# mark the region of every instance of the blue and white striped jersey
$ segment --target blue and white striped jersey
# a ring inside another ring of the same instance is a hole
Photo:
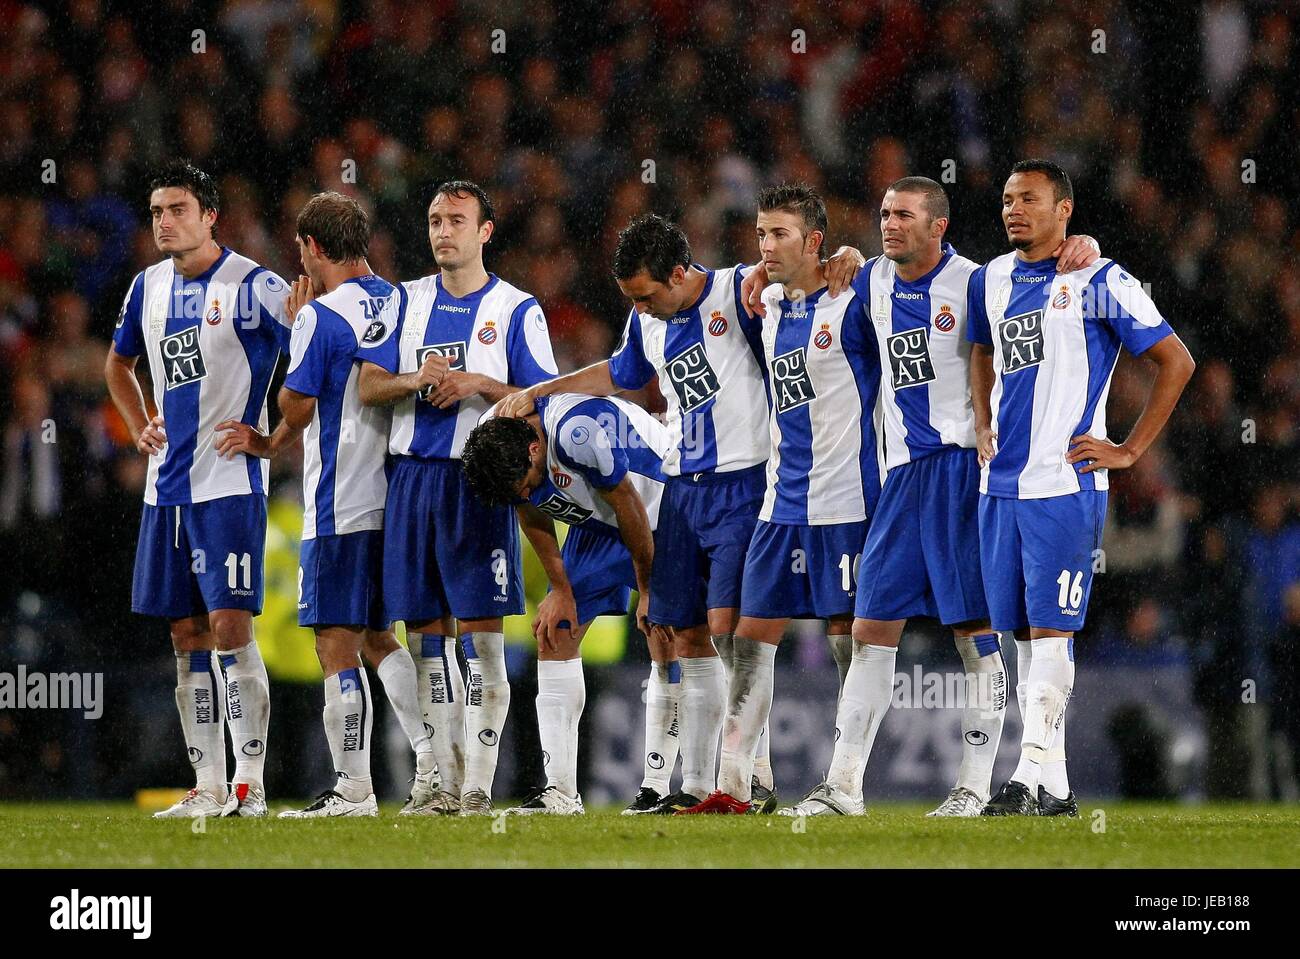
[[[223,246],[219,259],[204,273],[188,281],[176,272],[170,257],[137,274],[124,301],[113,337],[114,350],[124,357],[147,356],[156,408],[163,417],[167,440],[161,456],[150,456],[143,501],[158,506],[186,505],[234,495],[268,492],[269,461],[239,453],[229,460],[217,455],[215,425],[230,418],[267,431],[266,398],[278,356],[289,349],[289,322],[283,305],[290,289],[282,278]]]
[[[406,302],[399,319],[399,331],[372,348],[364,348],[358,356],[395,374],[417,371],[431,352],[449,357],[452,370],[483,374],[502,382],[525,388],[557,375],[546,319],[536,299],[490,273],[486,286],[462,299],[444,290],[439,274],[400,284]],[[491,405],[476,395],[443,410],[432,406],[423,395],[410,397],[394,406],[389,445],[390,453],[440,459],[459,459],[467,436]]]
[[[762,292],[767,312],[762,325],[762,343],[768,374],[771,452],[767,465],[767,488],[759,519],[787,525],[825,525],[864,521],[872,515],[883,479],[878,447],[880,364],[865,304],[851,289],[831,298],[824,287],[801,302],[786,299],[781,284],[771,284]]]
[[[571,526],[582,526],[606,535],[620,537],[615,512],[599,492],[613,489],[627,476],[646,507],[651,530],[656,527],[664,483],[663,460],[673,448],[670,431],[643,408],[618,398],[600,398],[571,393],[560,393],[538,400],[538,411],[543,433],[547,441],[547,475],[530,496],[530,502],[543,512]]]
[[[305,305],[298,313],[292,331],[290,368],[285,379],[286,388],[317,399],[316,410],[304,436],[304,500],[303,539],[382,529],[387,488],[385,461],[390,422],[389,409],[362,406],[358,389],[359,365],[355,360],[360,346],[380,343],[397,329],[400,299],[394,286],[375,275],[348,279],[332,291]]]
[[[742,266],[713,271],[696,266],[708,275],[702,295],[693,306],[665,321],[634,311],[630,312],[621,343],[608,363],[614,384],[627,391],[643,387],[658,374],[658,386],[667,403],[666,419],[674,447],[664,462],[665,473],[672,476],[715,471],[728,472],[756,466],[768,458],[769,446],[764,422],[766,410],[758,337],[759,323],[747,317],[740,301],[740,287],[748,268]]]
[[[1063,275],[1056,273],[1056,259],[1023,263],[1014,252],[999,256],[973,274],[969,288],[969,339],[992,348],[995,380],[991,398],[993,431],[997,436],[996,456],[983,470],[980,491],[995,496],[1031,500],[1108,487],[1107,469],[1084,474],[1066,460],[1072,437],[1086,433],[1106,439],[1105,403],[1121,344],[1136,356],[1173,332],[1136,279],[1111,260],[1102,258],[1087,268]]]
[[[882,372],[881,391],[883,465],[886,471],[949,447],[975,448],[975,435],[969,383],[970,343],[966,337],[968,280],[978,266],[946,245],[941,260],[932,271],[911,283],[898,277],[895,262],[881,255],[873,259],[858,274],[853,286],[863,303],[869,304]]]

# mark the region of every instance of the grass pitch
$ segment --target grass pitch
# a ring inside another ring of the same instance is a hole
[[[191,868],[320,867],[553,867],[1300,867],[1300,808],[1288,806],[1150,804],[1097,802],[1081,804],[1081,819],[926,819],[923,805],[876,804],[864,818],[706,817],[620,817],[617,809],[592,810],[585,817],[417,818],[396,816],[398,805],[383,805],[380,818],[301,821],[208,819],[200,833],[187,821],[155,821],[129,803],[0,804],[0,867],[178,867]]]

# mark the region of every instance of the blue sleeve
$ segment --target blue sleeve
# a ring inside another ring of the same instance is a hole
[[[145,350],[145,345],[142,326],[142,309],[144,272],[137,274],[123,302],[113,335],[113,348],[120,356],[134,357],[141,355]]]
[[[993,345],[990,323],[987,313],[985,298],[986,268],[981,266],[969,278],[967,292],[967,338],[970,342],[989,346]]]
[[[399,284],[396,288],[396,318],[386,336],[374,343],[361,342],[358,346],[354,355],[356,360],[373,363],[391,374],[400,373],[400,342],[408,301],[407,290]]]
[[[529,387],[558,375],[547,323],[543,311],[535,299],[530,298],[517,306],[512,314],[507,335],[508,383],[515,386]]]
[[[871,321],[867,309],[867,303],[860,296],[856,296],[847,308],[841,329],[844,350],[850,353],[861,354],[874,364],[878,365],[879,355],[874,332],[870,326]]]
[[[1128,351],[1138,356],[1173,332],[1150,297],[1135,278],[1116,263],[1112,263],[1096,273],[1089,285],[1087,310],[1099,321],[1111,327]]]
[[[288,284],[271,270],[259,269],[250,276],[248,282],[252,292],[251,315],[246,319],[249,324],[265,330],[273,337],[281,353],[290,353],[293,318],[288,317],[286,303],[290,290]]]
[[[290,364],[284,383],[285,387],[303,395],[319,397],[324,389],[325,382],[337,347],[332,323],[328,314],[324,314],[309,302],[297,315],[291,335]],[[349,332],[348,338],[355,344],[355,340]]]
[[[563,417],[553,437],[558,459],[567,466],[584,477],[591,485],[600,490],[609,490],[617,486],[628,472],[629,460],[617,433],[620,419],[617,409],[607,401],[590,401],[580,404]]]
[[[622,390],[634,390],[645,386],[654,376],[656,371],[645,356],[641,335],[640,320],[634,308],[629,315],[622,340],[609,361],[609,368],[612,381]]]
[[[741,286],[748,275],[754,270],[754,265],[736,265],[733,274],[733,294],[735,301],[736,314],[740,328],[760,368],[766,370],[762,338],[763,317],[758,316],[748,316],[741,292]]]

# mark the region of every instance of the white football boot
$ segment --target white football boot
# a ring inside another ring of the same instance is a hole
[[[222,815],[225,805],[211,791],[194,788],[189,790],[185,797],[167,809],[154,813],[153,819],[183,818],[218,817]]]
[[[826,815],[859,816],[864,814],[864,803],[839,789],[824,782],[813,788],[797,805],[779,810],[779,814],[792,817]]]
[[[267,816],[267,806],[264,789],[258,785],[245,783],[236,783],[232,788],[222,815],[226,817],[238,817],[259,818]]]
[[[374,817],[378,815],[377,803],[373,793],[360,802],[351,802],[332,790],[326,790],[311,805],[301,810],[287,810],[280,812],[278,818],[295,819],[342,817]]]
[[[965,787],[955,787],[950,792],[945,800],[937,807],[926,815],[930,817],[960,817],[964,818],[980,816],[985,804],[985,800],[981,799],[976,793]]]
[[[506,810],[507,814],[524,815],[547,814],[552,815],[584,815],[585,809],[580,796],[570,797],[561,792],[556,786],[549,785],[534,793],[519,806]]]

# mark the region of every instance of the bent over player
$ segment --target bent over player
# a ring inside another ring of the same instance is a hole
[[[539,647],[537,711],[548,784],[516,809],[517,813],[582,813],[576,782],[578,726],[585,699],[579,644],[591,622],[599,615],[626,615],[632,588],[639,590],[637,621],[648,640],[652,664],[646,699],[645,774],[640,793],[624,814],[645,813],[666,796],[677,756],[680,673],[669,632],[647,621],[653,551],[652,532],[657,523],[665,478],[661,461],[672,447],[668,430],[644,409],[622,400],[571,394],[554,394],[536,401],[537,413],[524,419],[494,418],[475,428],[463,451],[466,474],[476,493],[490,502],[515,502],[522,525],[546,570],[552,589],[539,608],[536,630]],[[557,542],[554,519],[570,526],[562,551]]]

